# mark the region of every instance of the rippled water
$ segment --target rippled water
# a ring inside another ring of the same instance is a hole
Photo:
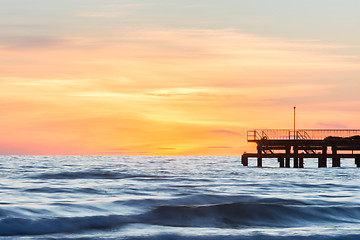
[[[265,160],[263,168],[241,166],[239,157],[154,157],[150,156],[134,157],[116,156],[112,157],[90,156],[0,156],[0,239],[129,239],[150,240],[207,239],[213,240],[258,239],[272,240],[280,239],[360,239],[360,204],[359,169],[355,167],[353,160],[342,160],[342,168],[326,168],[318,169],[315,161],[305,158],[305,169],[278,169],[276,160]],[[255,165],[255,160],[249,164]]]

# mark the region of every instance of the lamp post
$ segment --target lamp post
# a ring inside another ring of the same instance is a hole
[[[296,114],[295,116],[296,111],[296,107],[294,105],[294,140],[297,139],[296,134],[296,127],[295,122],[296,124],[295,119]]]

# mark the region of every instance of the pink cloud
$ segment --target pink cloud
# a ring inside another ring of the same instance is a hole
[[[346,129],[348,128],[345,124],[337,122],[318,122],[314,125],[319,128],[338,129]]]
[[[216,146],[214,147],[210,147],[208,148],[215,149],[229,149],[234,147],[224,146]]]
[[[228,130],[224,130],[218,129],[220,130],[212,130],[213,133],[227,134],[236,135],[240,135],[238,136],[243,135],[239,133],[234,131]]]

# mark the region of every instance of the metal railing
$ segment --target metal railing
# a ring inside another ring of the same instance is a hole
[[[285,129],[258,129],[252,130],[247,132],[247,141],[255,141],[264,139],[273,140],[295,140],[293,139],[302,140],[322,140],[328,137],[339,137],[344,138],[356,136],[360,136],[360,129],[301,129],[297,130]]]

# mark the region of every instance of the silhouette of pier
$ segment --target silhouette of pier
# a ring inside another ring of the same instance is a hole
[[[319,168],[323,167],[327,167],[327,159],[332,158],[332,167],[341,167],[341,159],[346,158],[354,159],[357,167],[360,167],[360,130],[320,130],[308,129],[298,130],[276,129],[261,129],[247,132],[247,141],[252,142],[257,144],[257,153],[244,153],[242,156],[242,162],[243,166],[248,166],[249,158],[257,158],[257,167],[262,167],[263,163],[263,159],[276,158],[279,163],[279,167],[291,168],[291,164],[295,168],[304,168],[304,158],[317,159]],[[293,159],[293,164],[290,163]]]

